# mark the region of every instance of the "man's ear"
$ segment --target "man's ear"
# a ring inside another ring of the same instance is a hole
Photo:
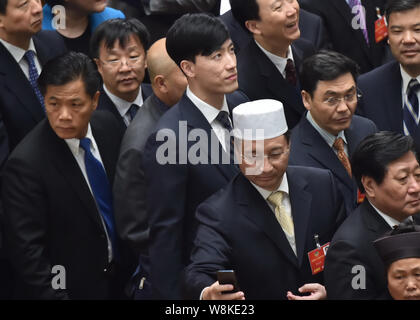
[[[180,64],[180,67],[181,69],[187,77],[192,78],[195,76],[195,65],[192,61],[186,60],[182,60]]]
[[[375,198],[375,194],[376,186],[377,186],[376,182],[372,177],[366,176],[362,176],[361,181],[362,184],[365,190],[366,195],[370,197],[371,198]]]
[[[93,59],[97,67],[99,74],[100,72],[100,74],[102,78],[103,74],[102,64],[99,59],[100,58],[95,58]]]
[[[98,105],[100,95],[100,91],[98,91],[94,94],[93,99],[93,110],[97,110],[96,109]]]
[[[169,91],[163,75],[157,75],[153,80],[153,82],[155,86],[159,91],[163,93],[167,93]]]
[[[303,103],[305,107],[308,111],[311,109],[312,103],[312,98],[310,94],[307,91],[303,90],[301,91],[302,99]]]
[[[257,34],[257,35],[261,34],[261,30],[260,32],[258,22],[257,20],[248,20],[246,21],[245,22],[245,27],[253,34]]]

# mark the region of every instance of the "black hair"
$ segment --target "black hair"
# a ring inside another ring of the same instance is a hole
[[[359,74],[359,68],[356,62],[342,54],[337,52],[326,50],[322,50],[315,54],[305,59],[301,67],[299,81],[300,79],[301,89],[307,91],[312,96],[317,87],[319,81],[330,81],[350,72],[355,82]]]
[[[70,52],[50,60],[44,67],[38,79],[38,85],[42,94],[45,95],[48,85],[61,86],[81,78],[84,83],[86,92],[90,97],[94,97],[95,93],[100,89],[100,76],[95,64],[88,56],[82,53]]]
[[[385,12],[386,18],[389,22],[389,15],[395,12],[399,12],[411,10],[420,7],[420,0],[388,0],[385,7]]]
[[[246,20],[260,20],[259,11],[259,6],[256,0],[230,0],[231,11],[233,16],[238,22],[242,28],[249,32],[245,25]]]
[[[399,133],[386,131],[382,131],[368,136],[363,139],[357,147],[351,158],[351,165],[353,174],[355,177],[360,191],[364,193],[365,190],[361,181],[363,176],[367,176],[373,178],[375,182],[379,185],[382,183],[387,172],[387,168],[390,163],[400,158],[411,151],[416,157],[418,159],[414,145],[413,139],[409,136],[405,136]]]
[[[202,13],[197,14],[186,14],[176,20],[172,27],[168,30],[166,38],[166,48],[169,55],[175,62],[179,66],[182,60],[188,60],[194,62],[197,55],[209,56],[212,53],[220,48],[226,40],[230,38],[228,30],[221,20],[213,16]]]
[[[99,58],[99,51],[102,41],[107,49],[111,49],[117,40],[124,49],[131,35],[134,35],[138,37],[145,51],[148,49],[150,40],[150,35],[145,25],[135,18],[125,19],[116,18],[108,20],[100,24],[95,30],[90,41],[90,53],[92,58]]]
[[[8,0],[0,0],[0,14],[1,14],[5,15],[6,13],[7,3],[8,5]]]

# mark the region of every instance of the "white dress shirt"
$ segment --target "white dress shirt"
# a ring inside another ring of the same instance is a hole
[[[268,51],[261,46],[258,42],[254,40],[257,45],[269,59],[276,67],[284,78],[286,79],[286,70],[287,60],[290,59],[294,62],[294,60],[291,46],[289,46],[287,56],[286,58],[281,57],[274,54]]]
[[[71,152],[76,160],[94,199],[95,199],[92,190],[87,174],[86,169],[85,162],[84,158],[85,152],[80,146],[80,140],[76,138],[71,139],[65,139],[65,143],[66,142]],[[90,124],[89,123],[87,133],[85,137],[89,138],[91,141],[91,146],[90,148],[93,155],[103,166],[103,162],[101,157],[99,151],[98,147],[92,133]],[[107,237],[108,247],[108,259],[110,263],[113,257],[111,240],[110,240],[104,220],[98,209],[99,215],[101,220]]]
[[[139,92],[136,98],[133,102],[129,102],[118,97],[113,94],[106,88],[105,84],[104,83],[103,88],[105,92],[109,97],[112,102],[113,102],[124,121],[127,126],[129,125],[131,121],[128,111],[132,104],[137,104],[140,108],[143,104],[143,100],[141,86],[139,88]]]
[[[293,220],[292,211],[290,200],[289,189],[288,185],[287,172],[283,176],[283,177],[280,185],[276,191],[282,191],[284,195],[283,194],[282,203],[286,210],[286,212]],[[267,200],[269,196],[274,192],[272,191],[266,190],[258,186],[251,182],[251,183],[261,195],[267,203],[271,209],[274,215],[275,213],[275,206],[271,202]],[[296,244],[295,236],[288,234],[286,231],[285,234],[288,241],[295,255],[297,255]]]
[[[226,145],[229,141],[229,139],[225,139],[225,137],[226,130],[222,124],[216,119],[220,111],[226,111],[230,115],[227,103],[226,96],[224,98],[223,105],[220,110],[208,104],[199,98],[192,92],[188,86],[186,90],[186,95],[201,112],[209,123],[217,137],[225,152],[231,147]],[[230,117],[229,118],[229,122],[231,122]]]
[[[13,57],[19,65],[28,80],[29,80],[29,65],[25,57],[24,56],[26,52],[26,51],[20,48],[9,43],[2,39],[0,39],[0,41],[5,47]],[[41,65],[37,56],[37,52],[35,48],[33,40],[31,38],[28,50],[30,50],[34,51],[35,55],[35,64],[38,72],[38,76],[41,73],[42,69]]]
[[[311,111],[308,111],[306,117],[308,121],[321,136],[325,141],[332,149],[335,153],[336,154],[338,154],[338,152],[333,146],[334,143],[337,138],[342,138],[344,142],[344,150],[348,158],[349,156],[347,142],[344,132],[345,131],[340,131],[338,135],[336,136],[333,135],[320,127],[313,118],[310,112]]]
[[[369,201],[370,204],[381,217],[385,220],[388,225],[392,228],[395,226],[398,226],[401,222],[395,219],[384,213],[377,208]],[[413,221],[411,216],[409,219]]]

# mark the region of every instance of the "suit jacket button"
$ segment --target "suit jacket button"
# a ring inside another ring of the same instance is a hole
[[[103,272],[104,271],[105,274],[108,270],[107,268],[104,268]]]

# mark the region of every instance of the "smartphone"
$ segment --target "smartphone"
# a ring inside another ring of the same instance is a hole
[[[232,284],[235,288],[231,291],[224,291],[223,294],[232,293],[234,293],[240,291],[240,289],[236,278],[235,271],[233,270],[220,270],[218,271],[217,272],[217,279],[220,285],[221,284]]]

